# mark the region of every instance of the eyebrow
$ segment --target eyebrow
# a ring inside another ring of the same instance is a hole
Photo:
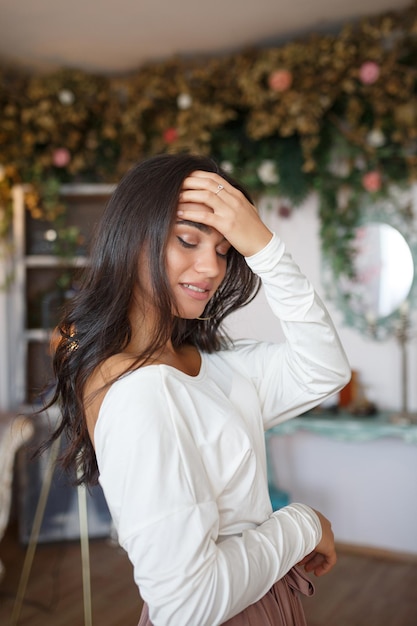
[[[206,233],[210,234],[212,232],[212,228],[211,227],[201,223],[192,221],[190,220],[177,220],[177,224],[183,225],[187,225],[193,227],[194,227],[203,232]]]
[[[177,224],[181,225],[185,225],[193,227],[199,230],[204,233],[211,234],[213,231],[212,227],[209,226],[201,223],[188,220],[179,219],[176,223]],[[223,235],[223,239],[220,243],[227,240]]]

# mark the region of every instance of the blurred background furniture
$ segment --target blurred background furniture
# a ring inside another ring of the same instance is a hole
[[[3,537],[9,520],[12,498],[12,491],[15,457],[17,452],[21,446],[30,440],[33,435],[34,430],[31,422],[28,418],[14,414],[0,414],[0,541]],[[0,580],[4,572],[4,567],[0,559]]]

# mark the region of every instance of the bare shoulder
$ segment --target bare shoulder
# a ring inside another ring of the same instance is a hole
[[[112,356],[105,361],[96,368],[89,378],[85,386],[84,399],[85,415],[88,429],[91,440],[94,446],[94,440],[93,436],[95,425],[97,421],[101,405],[108,390],[113,382],[129,370],[134,363],[132,357],[124,353],[120,353]]]

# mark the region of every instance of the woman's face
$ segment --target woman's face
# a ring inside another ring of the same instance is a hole
[[[166,267],[168,280],[175,298],[175,302],[180,316],[186,319],[193,319],[200,316],[209,301],[217,290],[225,275],[227,263],[226,257],[230,247],[229,242],[216,230],[197,222],[185,221],[179,219],[175,224],[168,240],[166,252]],[[192,209],[203,208],[196,204]]]

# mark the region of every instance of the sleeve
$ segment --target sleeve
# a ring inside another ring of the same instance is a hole
[[[273,313],[280,321],[285,338],[282,344],[263,343],[248,341],[239,343],[238,356],[248,369],[248,375],[254,380],[261,400],[265,430],[285,420],[305,412],[342,388],[348,383],[351,373],[348,361],[332,321],[323,303],[311,284],[287,252],[282,241],[275,234],[264,249],[246,260],[251,269],[261,278],[267,301]]]
[[[257,527],[218,542],[219,514],[208,476],[203,467],[199,452],[180,417],[175,399],[168,397],[164,383],[146,375],[139,386],[134,374],[112,386],[104,400],[95,432],[95,442],[101,484],[119,535],[119,540],[134,566],[134,576],[142,597],[149,604],[150,618],[154,626],[175,626],[182,624],[201,626],[214,626],[222,623],[262,597],[273,584],[316,546],[321,537],[320,523],[315,513],[307,506],[294,504],[278,511]]]

